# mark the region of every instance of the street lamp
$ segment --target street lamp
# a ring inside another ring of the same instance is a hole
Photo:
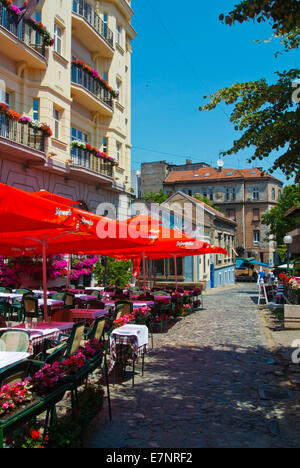
[[[290,273],[290,246],[293,242],[293,237],[289,235],[286,235],[283,240],[287,247],[287,268],[288,276]]]

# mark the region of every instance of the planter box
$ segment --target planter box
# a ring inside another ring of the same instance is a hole
[[[300,305],[284,305],[284,325],[285,329],[300,329]]]
[[[18,411],[10,415],[9,414],[5,420],[4,418],[0,419],[0,448],[3,448],[4,438],[5,434],[10,433],[14,430],[17,429],[25,423],[40,415],[42,413],[55,406],[55,404],[62,400],[68,388],[65,384],[64,386],[60,387],[48,395],[42,397],[38,397],[32,402]]]

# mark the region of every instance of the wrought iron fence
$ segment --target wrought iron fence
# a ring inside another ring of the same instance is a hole
[[[74,65],[72,65],[71,70],[71,80],[73,83],[81,85],[89,91],[104,103],[112,109],[113,109],[113,99],[110,92],[106,88],[105,86],[94,78],[87,72],[81,69]]]
[[[92,154],[86,150],[79,148],[72,148],[71,153],[71,158],[73,165],[82,167],[87,169],[109,177],[113,177],[113,163],[102,158],[97,157]]]
[[[22,20],[16,25],[16,14],[10,11],[4,6],[0,3],[0,25],[2,26],[27,45],[35,50],[44,57],[46,56],[46,47],[39,33],[36,31],[28,24]]]
[[[78,14],[86,19],[87,22],[96,30],[98,34],[102,36],[113,49],[114,43],[114,37],[113,33],[107,25],[98,15],[95,11],[93,6],[88,4],[85,0],[73,0],[73,12]]]
[[[25,145],[36,150],[43,152],[45,151],[45,138],[44,134],[41,130],[32,128],[27,125],[14,121],[10,120],[6,115],[0,113],[0,136],[20,144]]]

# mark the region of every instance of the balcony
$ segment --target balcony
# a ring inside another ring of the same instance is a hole
[[[100,83],[87,72],[78,68],[74,65],[72,65],[71,74],[71,91],[73,99],[84,107],[93,112],[97,112],[111,118],[113,114],[113,99],[111,95],[104,86]]]
[[[92,6],[87,3],[83,0],[74,0],[72,10],[72,34],[76,37],[92,52],[101,54],[102,57],[112,58],[114,54],[114,40],[113,33],[104,22],[97,14]]]
[[[15,15],[8,10],[7,8],[0,4],[0,50],[9,55],[9,57],[17,62],[26,62],[30,68],[45,70],[47,65],[46,54],[46,47],[41,36],[28,24],[21,20],[18,26],[14,23]]]
[[[0,138],[1,148],[3,143],[9,143],[11,142],[19,144],[35,150],[39,152],[44,153],[45,149],[45,137],[43,131],[39,129],[34,129],[28,126],[15,121],[10,120],[6,115],[0,113]]]
[[[89,180],[94,173],[95,178],[99,179],[99,176],[104,176],[102,181],[111,184],[113,176],[113,163],[111,162],[95,156],[86,150],[78,148],[73,148],[71,151],[71,170],[82,173],[82,175],[87,174]]]

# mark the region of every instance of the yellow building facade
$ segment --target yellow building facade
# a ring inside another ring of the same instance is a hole
[[[45,189],[81,202],[85,208],[95,212],[99,203],[108,202],[115,206],[120,217],[126,210],[130,199],[131,179],[131,63],[132,43],[136,34],[131,25],[133,13],[129,0],[41,0],[30,20],[21,19],[18,9],[24,2],[15,0],[0,0],[0,182],[30,191]]]

